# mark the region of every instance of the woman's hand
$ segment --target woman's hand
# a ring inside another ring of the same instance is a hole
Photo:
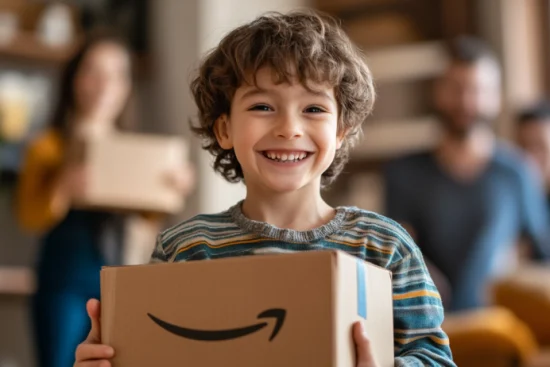
[[[71,201],[77,200],[81,198],[85,195],[89,179],[86,165],[79,164],[81,165],[72,165],[65,168],[61,174],[60,181],[61,187],[66,193],[68,197]]]
[[[56,217],[62,217],[70,208],[73,203],[83,197],[86,191],[88,179],[88,175],[86,167],[82,165],[72,165],[68,166],[65,166],[58,175],[56,181],[54,182],[53,193],[50,204],[52,211]]]
[[[182,196],[187,196],[191,192],[195,185],[196,178],[195,171],[194,167],[189,163],[178,169],[174,169],[167,172],[166,179],[167,184],[181,193]]]

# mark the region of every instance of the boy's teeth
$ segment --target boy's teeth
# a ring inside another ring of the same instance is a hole
[[[303,152],[289,153],[282,153],[266,152],[265,154],[269,159],[278,160],[282,162],[285,162],[290,161],[295,162],[303,159],[307,157],[307,153]]]

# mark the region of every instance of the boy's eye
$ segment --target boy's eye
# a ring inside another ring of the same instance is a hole
[[[271,107],[267,106],[269,105],[260,104],[258,105],[253,106],[248,110],[253,111],[264,111],[269,112],[267,111],[272,111]]]
[[[305,109],[305,112],[312,113],[321,113],[325,112],[325,110],[319,107],[315,106],[312,106]]]

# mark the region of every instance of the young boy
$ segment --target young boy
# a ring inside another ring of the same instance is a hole
[[[353,207],[332,208],[321,198],[321,189],[335,180],[347,160],[349,151],[374,103],[374,90],[371,75],[360,54],[334,20],[310,13],[299,13],[265,15],[229,33],[203,62],[198,76],[191,86],[199,111],[199,126],[194,130],[206,141],[205,148],[215,156],[214,169],[231,182],[245,181],[247,189],[246,199],[224,212],[214,215],[199,215],[160,234],[151,261],[156,263],[211,259],[269,253],[339,249],[393,271],[395,366],[454,366],[447,337],[441,329],[443,310],[438,292],[427,271],[420,252],[408,234],[394,222],[382,216]],[[90,300],[87,310],[92,320],[92,329],[88,338],[77,350],[75,366],[84,367],[98,366],[107,367],[115,351],[99,342],[99,302]],[[353,329],[359,367],[376,367],[368,339],[359,323]]]

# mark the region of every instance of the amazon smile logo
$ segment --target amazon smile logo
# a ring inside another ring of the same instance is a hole
[[[222,341],[240,338],[258,331],[269,325],[266,321],[247,326],[238,328],[221,330],[204,330],[188,328],[176,325],[160,319],[152,314],[148,313],[149,318],[159,326],[165,330],[175,335],[188,339],[200,341]],[[286,314],[286,310],[282,309],[268,309],[257,316],[259,320],[274,318],[275,322],[269,341],[272,341],[277,335],[281,329],[284,323]]]

